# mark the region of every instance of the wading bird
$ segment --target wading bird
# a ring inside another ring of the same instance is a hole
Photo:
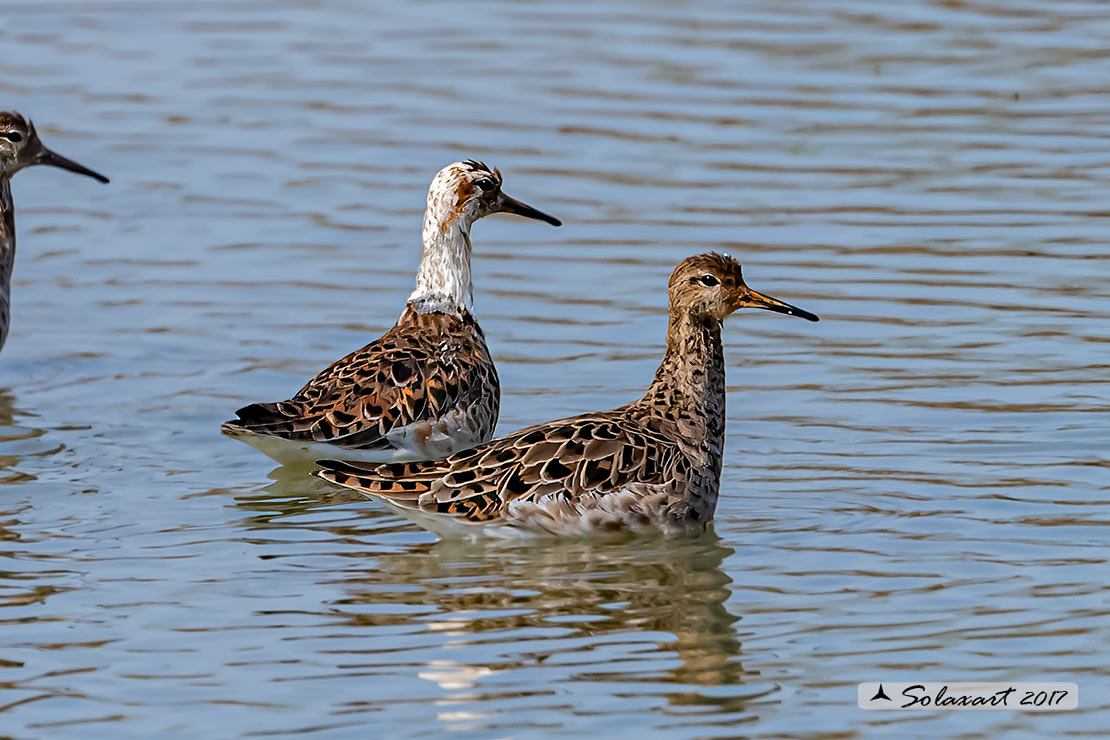
[[[75,162],[53,152],[43,145],[32,122],[15,112],[0,112],[0,350],[6,341],[10,323],[10,300],[11,280],[16,248],[16,235],[14,221],[14,207],[11,191],[11,177],[25,167],[37,165],[49,165],[92,177],[103,183],[109,183],[108,178]]]
[[[430,185],[423,227],[423,255],[417,276],[417,285],[397,323],[379,339],[332,364],[307,383],[292,399],[271,403],[256,403],[237,410],[237,419],[222,424],[223,433],[246,442],[280,463],[310,462],[323,456],[382,462],[439,458],[490,439],[499,416],[500,384],[482,332],[471,312],[472,299],[470,230],[475,221],[493,213],[510,213],[560,226],[562,222],[503,193],[501,172],[473,159],[448,165],[437,174]]]
[[[468,536],[486,533],[499,536],[539,533],[567,535],[626,530],[676,531],[705,525],[713,516],[718,496],[725,428],[725,370],[721,336],[722,321],[739,308],[754,307],[816,321],[818,316],[750,289],[743,280],[740,263],[725,255],[713,253],[690,257],[677,266],[669,281],[669,322],[665,355],[644,397],[618,408],[540,424],[437,461],[371,465],[324,459],[315,476],[384,501],[392,509],[442,536]]]

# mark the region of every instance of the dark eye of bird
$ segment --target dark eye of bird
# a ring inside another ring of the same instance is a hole
[[[488,191],[488,190],[492,190],[495,186],[494,182],[488,178],[483,178],[476,181],[475,184],[480,189]]]
[[[16,131],[8,131],[3,134],[5,138],[14,143],[20,142],[23,138],[21,134]]]
[[[706,274],[698,279],[704,286],[710,287],[718,285],[720,281],[714,275]]]

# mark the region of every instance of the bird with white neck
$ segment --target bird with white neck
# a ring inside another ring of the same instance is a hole
[[[476,220],[495,213],[510,213],[560,226],[562,222],[503,193],[501,172],[472,159],[445,166],[434,178],[429,189],[423,228],[423,255],[417,275],[417,284],[396,324],[379,339],[331,364],[289,400],[249,405],[238,410],[236,419],[223,423],[222,433],[245,442],[282,464],[309,462],[324,457],[373,462],[386,462],[436,459],[491,439],[498,418],[500,398],[499,380],[482,331],[472,314],[471,250],[470,229]]]

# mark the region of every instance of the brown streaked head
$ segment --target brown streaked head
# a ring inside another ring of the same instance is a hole
[[[35,165],[49,165],[94,178],[103,183],[109,182],[108,178],[52,151],[43,145],[32,122],[15,112],[0,112],[0,175],[10,177],[23,168]]]
[[[670,309],[672,313],[677,311],[686,312],[694,319],[710,319],[721,321],[738,309],[747,307],[758,308],[815,321],[820,319],[814,314],[753,290],[744,282],[740,263],[728,255],[713,252],[689,257],[679,264],[672,274],[669,283]]]
[[[496,213],[510,213],[524,217],[544,221],[555,226],[561,226],[560,220],[513,198],[502,192],[503,179],[500,171],[476,160],[471,159],[451,164],[441,170],[432,182],[429,194],[428,207],[435,215],[438,223],[449,223],[460,217],[465,217],[468,223],[472,223],[478,219]]]

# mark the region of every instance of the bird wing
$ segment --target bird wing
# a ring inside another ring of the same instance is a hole
[[[375,465],[321,460],[317,476],[334,483],[385,499],[400,507],[457,517],[476,523],[489,523],[504,519],[514,505],[552,500],[573,506],[576,502],[617,492],[644,491],[662,485],[680,485],[689,472],[688,462],[672,438],[649,424],[638,423],[620,410],[586,415],[535,426],[437,461]]]
[[[438,419],[457,407],[492,402],[491,429],[496,420],[499,397],[498,378],[481,333],[473,319],[463,320],[443,314],[417,314],[409,309],[398,323],[379,339],[332,364],[307,383],[291,400],[253,404],[238,410],[238,419],[228,424],[256,433],[294,440],[331,443],[357,449],[387,449],[392,446],[386,436],[417,421]]]

